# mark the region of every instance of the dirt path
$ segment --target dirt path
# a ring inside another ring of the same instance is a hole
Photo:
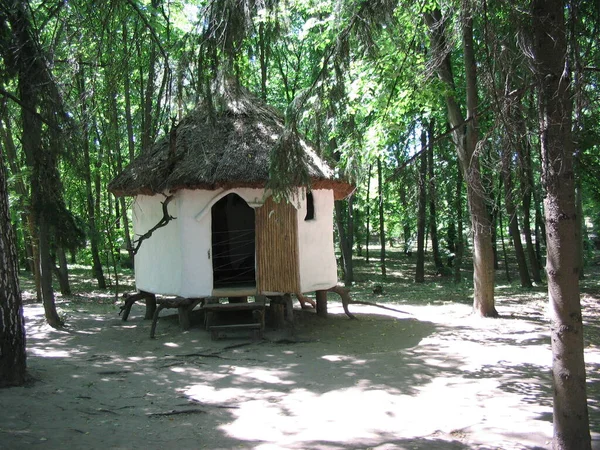
[[[447,301],[425,306],[396,305],[411,316],[364,306],[351,307],[361,320],[349,321],[338,303],[330,303],[330,316],[326,321],[307,311],[296,311],[297,323],[293,339],[283,333],[267,332],[265,342],[251,343],[244,339],[210,340],[208,333],[197,326],[186,332],[179,331],[175,315],[159,320],[156,340],[149,340],[149,323],[142,320],[143,308],[135,306],[128,322],[120,321],[116,306],[81,303],[61,306],[70,328],[60,332],[45,326],[40,305],[26,305],[30,386],[0,390],[0,449],[153,449],[174,448],[242,449],[546,449],[551,437],[550,348],[543,299],[526,302],[504,301],[501,308],[507,318],[487,321],[470,316],[470,306]],[[596,313],[590,322],[586,353],[590,386],[590,409],[596,449],[600,449],[600,322]],[[589,310],[598,309],[597,302],[583,298]]]

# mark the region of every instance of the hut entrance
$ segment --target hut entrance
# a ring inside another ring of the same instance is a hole
[[[230,193],[214,204],[211,211],[212,219],[212,250],[213,272],[213,288],[256,287],[255,250],[255,211],[238,194]]]

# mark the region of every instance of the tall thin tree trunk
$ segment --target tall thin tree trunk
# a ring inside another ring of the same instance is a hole
[[[6,180],[6,175],[2,152],[0,152],[0,300],[0,388],[21,385],[25,382],[26,370],[26,338],[21,293],[19,285],[16,246],[14,232],[11,225]]]
[[[504,183],[505,205],[508,216],[510,234],[514,248],[518,268],[521,287],[530,288],[532,285],[528,270],[525,253],[523,248],[517,215],[517,211],[513,201],[512,161],[513,155],[506,142],[502,147],[502,176]]]
[[[463,51],[466,87],[466,106],[467,116],[465,121],[456,99],[456,91],[449,54],[445,51],[446,45],[443,20],[438,9],[424,15],[430,31],[433,59],[439,61],[437,68],[438,75],[448,88],[445,93],[449,123],[456,130],[453,135],[463,174],[467,183],[467,197],[469,206],[473,236],[473,250],[474,288],[473,309],[476,314],[486,317],[497,317],[494,298],[494,257],[492,245],[492,225],[486,205],[485,190],[481,178],[479,158],[476,149],[478,141],[477,106],[478,102],[477,90],[476,64],[473,40],[473,21],[471,4],[467,1],[462,3],[463,13]]]
[[[498,217],[501,243],[502,247],[506,278],[508,282],[511,282],[510,269],[509,271],[508,257],[506,249],[504,234],[504,227],[502,217],[503,216],[502,212],[501,205],[499,205],[498,212]],[[501,198],[499,195],[499,199]]]
[[[420,138],[421,144],[421,154],[419,158],[420,163],[419,168],[418,197],[417,235],[417,252],[415,278],[415,282],[424,282],[425,244],[426,220],[426,206],[427,202],[426,195],[427,159],[428,161],[426,131],[422,129]]]
[[[123,62],[125,66],[124,75],[123,77],[124,83],[125,117],[126,119],[127,137],[129,156],[130,161],[133,161],[135,154],[135,143],[133,127],[133,123],[131,109],[131,90],[130,73],[128,69],[129,64],[128,63],[129,58],[126,57]],[[126,24],[123,22],[123,29],[122,33],[123,37],[123,41],[124,53],[127,54],[128,44],[128,37]]]
[[[350,286],[353,282],[353,272],[352,249],[348,239],[348,235],[344,221],[344,206],[342,200],[337,200],[334,202],[335,210],[335,215],[338,232],[344,275],[344,282],[346,286]]]
[[[87,96],[85,78],[85,74],[83,69],[84,65],[80,63],[80,69],[77,75],[78,86],[80,98],[80,104],[82,119],[81,125],[82,129],[83,166],[85,187],[86,203],[88,214],[89,237],[92,256],[92,270],[98,284],[99,289],[106,289],[106,284],[99,252],[98,233],[96,218],[97,205],[94,199],[91,168],[91,163],[89,143],[90,140],[89,131],[87,101]]]
[[[435,125],[433,117],[429,122],[427,130],[427,137],[428,141],[427,146],[427,153],[428,161],[427,165],[428,173],[428,190],[429,212],[429,228],[431,240],[432,253],[437,274],[443,275],[445,271],[445,267],[440,254],[439,243],[437,231],[436,186],[435,187],[436,181],[434,174],[434,156],[433,137]]]
[[[379,227],[380,243],[381,249],[380,254],[381,272],[383,277],[387,276],[386,275],[386,256],[385,233],[384,210],[383,182],[382,171],[381,156],[377,160],[378,177],[379,211]]]
[[[583,326],[579,286],[579,262],[577,247],[580,231],[577,227],[577,214],[573,168],[573,145],[571,133],[571,121],[572,105],[568,67],[564,2],[560,0],[532,0],[533,31],[534,37],[533,62],[538,88],[542,174],[546,192],[545,201],[548,287],[551,319],[551,336],[553,360],[554,426],[553,449],[558,450],[590,450],[591,446],[586,388],[586,376],[584,360]]]
[[[366,226],[365,249],[365,259],[368,264],[369,260],[369,244],[371,231],[370,228],[370,213],[371,215],[370,208],[370,190],[372,170],[372,164],[369,164],[368,176],[367,183],[366,206]]]
[[[464,253],[463,221],[463,206],[462,195],[463,179],[462,170],[459,163],[457,165],[456,192],[456,202],[455,204],[457,217],[456,218],[457,225],[456,240],[456,247],[454,263],[454,283],[460,283],[462,279],[462,264]]]
[[[536,253],[532,238],[531,221],[531,205],[532,193],[534,188],[533,173],[531,165],[531,155],[529,143],[517,144],[521,191],[523,219],[523,231],[525,238],[527,254],[532,277],[536,284],[542,284],[541,271],[538,258]]]
[[[58,266],[59,282],[60,290],[62,295],[71,295],[71,289],[69,280],[69,276],[67,260],[65,252],[61,246],[56,249],[56,254],[58,261]]]

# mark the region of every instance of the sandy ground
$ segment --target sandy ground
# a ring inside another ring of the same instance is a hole
[[[143,320],[143,306],[134,306],[129,321],[121,322],[116,305],[82,302],[60,305],[69,327],[58,332],[44,323],[41,306],[26,304],[28,340],[28,366],[32,381],[25,387],[0,390],[0,449],[163,449],[369,449],[550,449],[552,412],[549,367],[551,359],[544,299],[522,303],[497,299],[505,318],[493,320],[472,317],[468,305],[442,301],[432,305],[395,305],[406,313],[397,313],[367,306],[351,306],[360,319],[352,322],[343,314],[340,303],[330,302],[328,319],[319,318],[311,311],[297,310],[294,333],[267,331],[263,342],[253,343],[245,337],[213,341],[199,323],[182,333],[171,310],[164,310],[154,340],[149,339],[150,322]],[[597,300],[583,298],[588,311],[592,311],[586,345],[591,420],[595,449],[600,449],[600,325]]]

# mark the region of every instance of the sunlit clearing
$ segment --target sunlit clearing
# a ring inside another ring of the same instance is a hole
[[[72,354],[68,351],[64,350],[59,350],[52,348],[44,348],[39,347],[35,348],[30,348],[30,352],[35,355],[38,356],[52,358],[65,358],[70,356]]]
[[[282,385],[294,384],[294,382],[281,377],[290,377],[290,373],[285,371],[253,368],[239,367],[235,367],[231,373],[232,374],[241,377],[249,378],[267,383]]]
[[[333,362],[337,362],[346,361],[350,362],[355,365],[362,365],[366,364],[367,361],[354,358],[349,356],[343,355],[325,355],[321,358],[328,361]]]

